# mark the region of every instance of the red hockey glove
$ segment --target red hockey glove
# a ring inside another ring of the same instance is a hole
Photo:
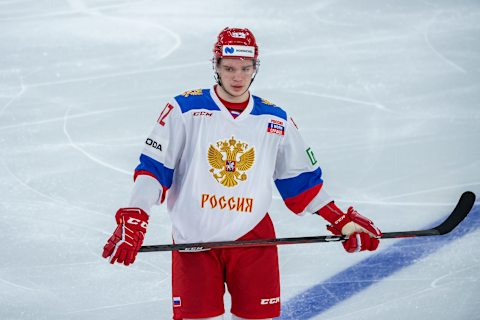
[[[350,237],[342,243],[347,252],[354,252],[367,250],[372,251],[376,250],[379,244],[379,238],[382,234],[379,228],[375,226],[371,220],[361,215],[350,206],[347,213],[343,213],[335,204],[334,202],[330,202],[329,204],[321,208],[317,213],[332,224],[326,227],[330,231],[335,235],[346,235]]]
[[[133,263],[140,248],[143,242],[148,223],[148,214],[140,208],[122,208],[117,211],[115,217],[118,225],[113,234],[108,240],[104,248],[102,256],[106,258],[110,257],[110,263],[114,264],[115,262],[122,263],[127,266]]]

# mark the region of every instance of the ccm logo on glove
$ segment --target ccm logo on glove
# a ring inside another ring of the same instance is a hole
[[[142,220],[131,217],[130,217],[128,221],[127,220],[127,224],[138,225],[146,229],[148,225],[149,224],[145,221],[142,221]]]
[[[105,258],[110,258],[110,263],[114,264],[115,262],[122,263],[127,266],[133,263],[144,239],[148,224],[148,214],[140,208],[120,208],[115,215],[117,226],[112,236],[108,240],[104,247],[102,256]]]

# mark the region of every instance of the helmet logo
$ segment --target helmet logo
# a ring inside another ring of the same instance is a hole
[[[232,37],[235,38],[245,39],[246,38],[246,34],[243,32],[232,32]]]
[[[255,48],[252,46],[250,46],[228,45],[230,46],[223,46],[223,48],[222,52],[224,56],[240,57],[249,58],[254,58],[255,56]]]

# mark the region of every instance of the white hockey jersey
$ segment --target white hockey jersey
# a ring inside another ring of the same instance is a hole
[[[294,123],[284,110],[256,96],[251,96],[247,108],[235,119],[218,98],[214,89],[199,89],[186,92],[176,97],[165,106],[147,140],[134,176],[147,175],[154,177],[163,186],[162,201],[166,194],[167,206],[173,226],[173,236],[175,243],[201,242],[235,240],[247,233],[259,223],[268,211],[272,200],[273,181],[289,209],[298,214],[316,211],[332,200],[322,189],[321,170],[310,148],[306,147]]]

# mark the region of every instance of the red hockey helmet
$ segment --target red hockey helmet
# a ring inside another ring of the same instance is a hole
[[[214,46],[213,51],[215,59],[224,58],[252,59],[256,60],[258,56],[258,47],[253,33],[248,28],[231,28],[227,27],[219,33],[217,41]]]

